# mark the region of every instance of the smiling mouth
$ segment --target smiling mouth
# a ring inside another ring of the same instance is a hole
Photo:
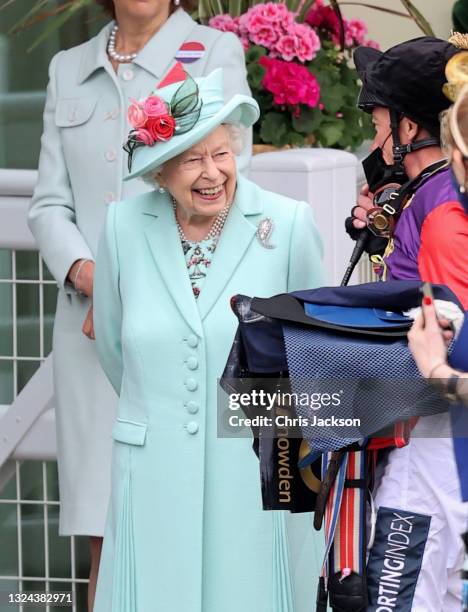
[[[215,187],[209,188],[197,189],[193,189],[195,192],[205,198],[213,199],[218,197],[224,190],[224,184]]]

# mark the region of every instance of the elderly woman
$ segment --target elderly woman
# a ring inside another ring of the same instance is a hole
[[[129,612],[153,610],[172,612],[307,612],[314,601],[314,584],[321,558],[320,536],[313,534],[310,516],[262,511],[258,464],[249,439],[221,439],[217,437],[217,386],[235,334],[236,320],[230,309],[230,298],[236,293],[263,296],[315,286],[321,281],[321,246],[309,206],[260,189],[237,173],[234,152],[239,129],[230,124],[248,127],[258,119],[258,106],[252,98],[239,94],[223,105],[221,69],[196,82],[187,79],[155,91],[149,104],[161,113],[158,122],[140,115],[141,105],[131,108],[136,127],[127,143],[132,171],[130,177],[153,176],[159,186],[158,190],[110,206],[97,258],[94,294],[94,319],[96,340],[101,363],[120,399],[114,430],[112,494],[100,568],[95,612]]]
[[[53,354],[60,494],[60,534],[65,535],[90,535],[92,556],[89,605],[91,609],[110,489],[110,429],[115,418],[117,398],[99,366],[94,345],[91,306],[95,254],[108,203],[133,196],[149,190],[141,180],[123,184],[126,162],[121,146],[129,130],[125,114],[128,104],[153,88],[176,61],[181,61],[192,76],[202,76],[221,66],[226,70],[225,100],[237,93],[248,93],[243,48],[234,34],[221,32],[197,24],[184,9],[192,10],[191,0],[98,0],[112,19],[95,37],[80,46],[60,52],[51,61],[38,180],[29,215],[29,225],[48,267],[56,279],[60,289],[55,320]],[[248,155],[242,157],[243,168],[248,165]]]

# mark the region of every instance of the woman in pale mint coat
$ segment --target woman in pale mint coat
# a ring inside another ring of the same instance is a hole
[[[260,297],[317,286],[321,282],[322,250],[310,206],[264,190],[237,174],[233,147],[239,130],[227,125],[233,123],[249,126],[258,118],[258,106],[252,98],[240,95],[223,105],[221,69],[202,79],[198,79],[199,100],[184,117],[175,116],[175,134],[150,146],[140,142],[147,137],[138,106],[130,112],[142,131],[133,133],[126,146],[131,152],[132,176],[154,177],[159,185],[153,192],[110,205],[97,257],[94,293],[94,320],[97,348],[103,368],[120,397],[117,417],[113,430],[112,494],[99,573],[95,612],[310,612],[314,606],[316,581],[322,555],[321,534],[314,533],[310,514],[294,515],[262,511],[259,467],[249,439],[222,439],[217,437],[217,384],[227,359],[238,323],[230,308],[230,298],[237,293]],[[190,90],[190,80],[182,85],[177,82],[154,92],[150,108],[160,108],[161,97],[170,109],[177,109],[177,99]],[[172,120],[160,120],[166,128]]]
[[[182,8],[176,9],[172,0],[150,0],[146,2],[115,0],[115,9],[120,27],[114,40],[115,54],[138,52],[134,59],[112,60],[106,51],[114,25],[110,23],[91,41],[55,55],[51,63],[38,180],[30,210],[29,224],[44,258],[60,287],[54,333],[55,391],[61,509],[60,516],[60,534],[102,536],[110,489],[111,424],[115,418],[117,399],[98,363],[94,343],[81,332],[86,319],[85,332],[92,337],[89,312],[96,247],[109,203],[147,191],[148,187],[141,181],[123,184],[122,180],[127,171],[122,145],[130,128],[125,114],[130,100],[148,94],[179,58],[192,76],[201,76],[222,65],[227,73],[225,92],[226,100],[236,93],[248,93],[243,51],[237,37],[196,24]],[[92,580],[98,565],[99,540],[94,540]],[[100,2],[114,8],[112,1]],[[75,292],[74,282],[83,294]]]

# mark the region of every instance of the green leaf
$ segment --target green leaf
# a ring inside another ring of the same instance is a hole
[[[59,29],[78,12],[82,10],[86,6],[90,4],[90,0],[78,0],[65,11],[57,16],[52,20],[48,24],[42,32],[27,50],[29,52],[33,51],[38,46],[51,35],[51,33]]]
[[[212,15],[217,15],[224,14],[224,8],[221,0],[210,0],[211,8]]]
[[[237,17],[241,15],[242,13],[242,0],[229,0],[228,5],[228,13],[233,17]]]
[[[209,0],[199,0],[198,9],[199,18],[201,23],[206,24],[209,22],[210,18],[214,16],[211,10],[211,6]]]
[[[37,0],[31,9],[22,17],[16,22],[11,27],[8,32],[8,34],[12,34],[23,28],[25,24],[35,16],[44,7],[52,0]]]
[[[354,1],[350,2],[346,1],[344,2],[340,2],[340,6],[360,6],[372,9],[390,14],[406,18],[412,18],[407,14],[403,13],[403,12],[388,8],[378,6],[364,2],[358,2]]]
[[[245,60],[247,65],[258,62],[262,56],[265,56],[267,52],[265,48],[257,45],[253,45],[247,49],[245,56]]]
[[[305,143],[305,138],[299,134],[298,134],[294,132],[290,132],[289,135],[289,140],[287,144],[288,144],[295,147],[303,147]]]
[[[247,70],[248,80],[250,87],[254,90],[261,88],[263,78],[265,74],[265,68],[257,63],[247,64]]]
[[[316,0],[305,0],[302,5],[300,12],[296,20],[297,22],[302,23],[304,22],[307,15],[312,5],[315,1]]]
[[[264,143],[272,144],[275,146],[281,147],[287,144],[288,136],[288,119],[287,114],[275,112],[270,112],[265,114],[261,125],[260,136]]]
[[[410,0],[401,0],[402,3],[408,11],[411,16],[417,25],[422,31],[425,35],[430,36],[435,36],[434,32],[430,24],[424,17],[422,14],[414,5]]]
[[[343,135],[345,128],[345,124],[343,120],[337,120],[336,121],[324,123],[320,126],[317,132],[318,138],[321,144],[322,144],[326,147],[331,147],[337,143]]]
[[[331,86],[327,87],[321,89],[321,103],[325,106],[324,110],[330,114],[334,114],[340,111],[345,101],[347,90],[345,86],[339,83]]]
[[[301,112],[299,116],[292,118],[292,123],[293,129],[300,133],[308,135],[314,133],[323,121],[323,115],[321,111],[317,108],[301,108]]]

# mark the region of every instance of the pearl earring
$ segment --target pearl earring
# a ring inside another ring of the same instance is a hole
[[[173,0],[174,5],[177,7],[181,6],[180,5],[180,0]]]
[[[166,190],[165,189],[164,187],[160,186],[158,189],[158,190],[160,194],[164,194]]]

